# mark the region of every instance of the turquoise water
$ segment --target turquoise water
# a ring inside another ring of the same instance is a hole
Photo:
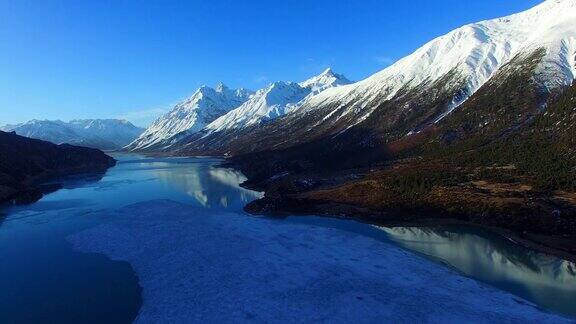
[[[142,303],[138,280],[129,264],[108,259],[102,255],[77,253],[72,248],[66,238],[89,227],[108,221],[105,211],[135,203],[155,199],[169,199],[212,210],[226,210],[240,212],[246,203],[260,197],[260,193],[238,187],[245,177],[231,169],[218,168],[219,160],[204,158],[179,158],[161,159],[145,158],[135,155],[117,155],[119,163],[102,177],[78,176],[66,180],[64,189],[45,196],[38,202],[30,205],[3,209],[4,216],[0,224],[0,322],[129,322],[135,318]],[[280,221],[306,223],[315,226],[336,227],[380,240],[385,244],[397,244],[433,260],[447,264],[464,274],[520,296],[546,309],[565,314],[576,315],[576,269],[573,263],[525,249],[499,236],[466,227],[414,228],[380,228],[350,221],[313,217],[291,217]]]

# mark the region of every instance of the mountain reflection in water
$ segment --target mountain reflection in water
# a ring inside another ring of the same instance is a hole
[[[243,189],[238,187],[238,183],[243,183],[246,179],[241,173],[231,169],[219,168],[215,166],[199,165],[196,167],[191,167],[183,168],[177,172],[168,168],[164,169],[159,164],[153,173],[165,186],[172,186],[188,195],[196,200],[199,205],[205,208],[217,208],[228,209],[234,206],[241,210],[244,205],[251,201],[262,197],[261,193]]]
[[[385,227],[377,227],[388,234],[390,239],[402,246],[438,260],[451,266],[469,276],[505,289],[550,308],[561,310],[569,314],[576,315],[576,265],[571,262],[537,252],[526,249],[498,235],[477,229],[461,226],[449,226],[434,228],[406,227],[389,228]]]

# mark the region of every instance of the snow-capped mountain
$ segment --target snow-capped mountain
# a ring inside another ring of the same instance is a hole
[[[299,108],[300,104],[307,98],[320,93],[327,89],[352,83],[342,75],[334,73],[331,69],[327,69],[321,74],[299,83],[285,82],[275,82],[260,90],[246,102],[239,107],[220,117],[213,122],[207,125],[205,129],[210,133],[215,132],[220,132],[225,130],[242,128],[275,119]]]
[[[331,89],[308,99],[299,112],[303,113],[329,106],[332,114],[329,118],[333,122],[349,114],[353,114],[356,123],[365,119],[383,102],[416,88],[429,88],[436,85],[441,81],[443,87],[453,93],[452,100],[437,117],[441,118],[462,103],[473,94],[484,84],[502,67],[518,57],[526,57],[541,48],[547,50],[537,70],[537,75],[546,87],[551,88],[570,84],[576,75],[575,61],[576,43],[576,0],[549,0],[536,7],[524,12],[506,17],[469,24],[431,41],[413,53],[380,72],[364,80],[349,86]]]
[[[53,121],[45,120],[32,120],[25,123],[12,125],[7,125],[3,127],[0,130],[8,132],[14,131],[19,135],[31,138],[40,139],[58,144],[74,142],[81,137],[70,127],[65,122],[57,120]]]
[[[369,141],[390,142],[420,131],[443,120],[486,85],[495,88],[523,72],[530,73],[520,82],[533,83],[543,95],[571,84],[576,75],[576,0],[549,0],[529,10],[509,16],[466,25],[433,40],[389,67],[359,82],[352,83],[329,70],[318,76],[300,83],[276,82],[259,91],[243,104],[206,125],[200,135],[173,137],[165,147],[185,152],[236,153],[248,153],[256,150],[279,149],[353,133],[355,137],[341,146],[366,145]],[[544,95],[539,100],[541,105],[546,99]]]
[[[91,119],[89,120],[73,120],[69,122],[44,120],[32,120],[23,124],[3,126],[1,130],[6,131],[13,131],[22,136],[48,141],[57,144],[61,144],[65,143],[107,150],[112,150],[119,149],[131,142],[143,132],[143,129],[135,126],[129,122],[124,120],[110,119]]]
[[[69,122],[69,125],[77,132],[88,139],[93,138],[98,138],[113,143],[114,149],[119,149],[131,142],[141,134],[143,133],[144,129],[136,126],[126,120],[112,119],[91,119],[87,120],[73,120]]]
[[[220,131],[231,128],[238,128],[255,124],[261,121],[273,119],[283,115],[287,112],[289,105],[296,103],[304,99],[309,92],[295,83],[287,82],[274,82],[267,87],[258,91],[246,102],[239,107],[220,117],[206,126],[206,129],[213,131]]]
[[[215,140],[215,134],[204,139],[188,138],[179,145],[189,152],[208,151],[212,153],[247,153],[255,150],[278,149],[342,135],[349,131],[357,136],[345,145],[364,145],[378,137],[381,143],[397,140],[409,134],[416,133],[444,119],[490,81],[493,88],[524,71],[530,70],[530,75],[523,81],[527,85],[533,81],[541,93],[549,93],[571,84],[576,75],[576,0],[549,0],[524,12],[501,18],[466,25],[433,40],[411,54],[385,69],[364,80],[351,84],[328,88],[318,93],[312,93],[286,111],[287,115],[256,128],[252,127],[244,134],[225,135],[225,139]],[[223,116],[207,128],[221,130],[238,125]],[[236,116],[238,120],[248,119],[245,112]]]
[[[204,86],[200,88],[189,98],[179,103],[169,112],[158,119],[139,137],[125,148],[129,150],[144,150],[149,149],[155,145],[177,134],[185,131],[192,133],[199,131],[212,121],[244,103],[253,94],[250,90],[242,89],[235,90],[227,88],[224,84],[219,84],[215,89],[210,87]]]

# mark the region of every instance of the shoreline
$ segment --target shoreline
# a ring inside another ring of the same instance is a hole
[[[404,227],[412,227],[419,228],[441,226],[451,226],[458,225],[481,229],[504,238],[515,244],[536,252],[550,255],[572,262],[576,264],[576,254],[566,250],[545,244],[546,240],[562,239],[564,237],[558,236],[543,236],[543,240],[538,240],[525,237],[518,233],[509,229],[499,227],[480,224],[473,222],[461,220],[450,216],[442,217],[442,214],[435,217],[429,217],[416,220],[407,220],[395,219],[386,220],[378,219],[374,213],[372,217],[363,213],[359,213],[360,216],[352,216],[348,212],[343,214],[315,212],[304,212],[282,211],[271,213],[256,211],[251,208],[249,203],[244,209],[248,214],[270,217],[278,217],[289,216],[306,217],[312,215],[320,217],[351,220],[366,224],[391,228]]]
[[[458,218],[459,214],[451,214],[442,210],[409,209],[383,210],[373,210],[367,207],[358,206],[296,197],[300,194],[284,195],[276,193],[273,197],[269,196],[269,183],[261,182],[253,182],[248,176],[247,181],[240,186],[248,189],[263,192],[265,197],[249,203],[243,209],[250,214],[271,217],[316,215],[322,217],[348,219],[368,224],[392,228],[397,227],[427,227],[451,225],[463,225],[482,229],[505,238],[515,244],[534,251],[555,256],[571,262],[576,263],[576,251],[567,250],[562,246],[576,246],[576,236],[560,235],[548,235],[530,232],[526,231],[522,233],[503,227],[483,224]],[[221,167],[232,167],[245,174],[240,166],[228,162]]]
[[[521,237],[516,233],[508,229],[485,225],[454,219],[432,218],[413,222],[392,222],[388,224],[375,224],[371,222],[367,222],[361,221],[364,223],[392,228],[400,227],[427,228],[438,226],[451,226],[460,225],[483,230],[495,235],[497,235],[509,241],[514,244],[537,252],[554,256],[576,264],[576,255],[569,252],[546,245],[535,240],[526,239]]]
[[[504,238],[515,244],[534,251],[558,257],[576,264],[576,253],[554,246],[554,241],[563,240],[568,240],[576,244],[576,237],[568,238],[556,235],[552,236],[529,233],[521,233],[502,227],[487,225],[455,218],[454,215],[437,211],[407,211],[398,211],[398,219],[384,219],[377,217],[382,214],[393,214],[395,211],[388,211],[372,212],[361,207],[338,204],[335,209],[340,209],[339,212],[330,212],[322,211],[323,202],[316,202],[311,205],[309,200],[303,201],[300,207],[305,207],[301,210],[293,210],[289,208],[283,208],[276,202],[285,202],[287,198],[275,196],[274,211],[252,208],[267,198],[267,186],[262,182],[253,182],[240,165],[223,156],[211,155],[209,157],[223,160],[217,167],[224,168],[230,168],[240,171],[245,175],[247,180],[240,187],[264,193],[264,197],[258,200],[249,203],[244,206],[244,211],[250,214],[271,217],[295,216],[304,217],[311,215],[336,219],[347,219],[367,224],[392,228],[397,227],[426,227],[460,225],[468,226],[484,230]],[[432,214],[435,216],[425,216],[416,220],[403,220],[402,218],[412,212],[420,216]],[[166,154],[144,153],[143,155],[151,157],[166,157]]]
[[[17,188],[13,187],[7,187],[15,192],[0,198],[0,207],[8,205],[23,205],[33,203],[39,200],[44,196],[53,192],[63,189],[63,184],[67,178],[84,174],[99,177],[103,176],[108,170],[118,163],[114,159],[114,163],[110,165],[94,168],[76,168],[45,173],[28,180]]]

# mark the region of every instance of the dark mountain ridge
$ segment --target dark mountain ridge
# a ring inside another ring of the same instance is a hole
[[[0,202],[15,200],[19,202],[32,201],[41,197],[42,193],[41,183],[48,179],[73,173],[92,172],[103,172],[115,164],[115,160],[99,150],[63,144],[57,145],[52,143],[20,136],[14,133],[0,132]]]

